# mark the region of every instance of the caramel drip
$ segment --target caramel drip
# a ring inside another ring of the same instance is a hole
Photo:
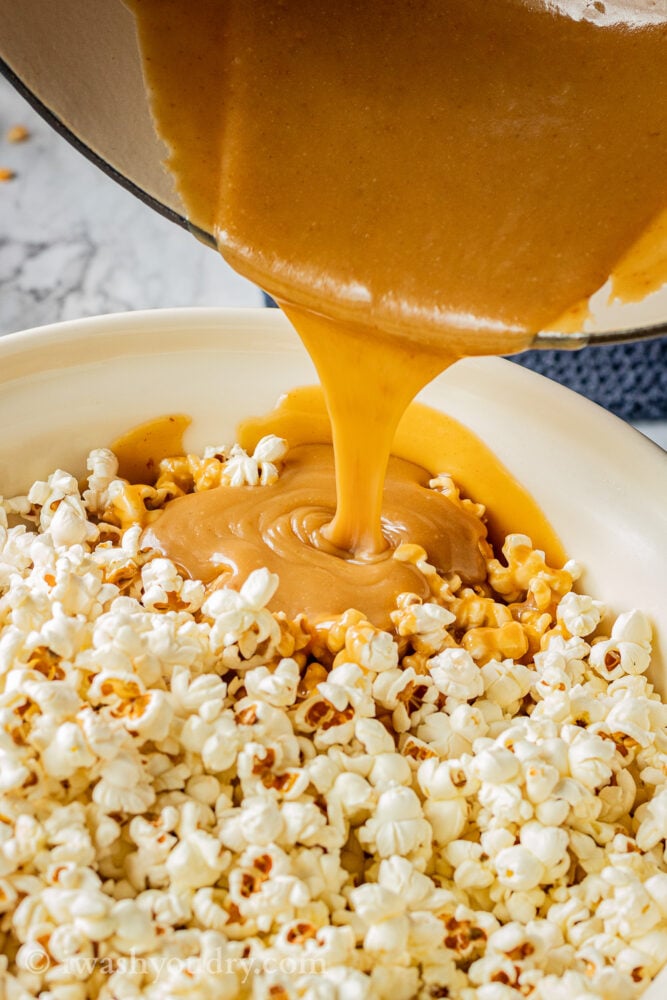
[[[416,465],[394,457],[390,459],[385,483],[382,524],[384,552],[371,559],[350,558],[327,539],[321,529],[333,518],[336,494],[332,449],[326,445],[301,445],[290,451],[278,482],[266,487],[223,487],[173,500],[144,534],[144,543],[166,554],[191,576],[209,582],[219,576],[224,584],[240,585],[252,570],[265,567],[279,575],[280,584],[271,606],[293,617],[302,612],[315,621],[337,615],[354,606],[379,626],[389,624],[389,612],[401,592],[413,592],[426,599],[430,592],[424,576],[412,565],[395,560],[391,554],[401,542],[412,542],[425,548],[432,564],[442,573],[457,573],[466,583],[477,584],[485,578],[485,562],[480,546],[486,531],[480,521],[428,486],[430,473]]]
[[[529,535],[535,547],[544,551],[550,566],[563,565],[567,556],[557,535],[533,497],[508,470],[488,446],[468,428],[452,417],[423,404],[414,402],[407,408],[400,421],[392,446],[392,454],[428,470],[433,476],[450,475],[464,496],[487,507],[485,517],[490,539],[499,552],[507,533],[523,533]],[[237,437],[242,446],[251,452],[263,436],[273,433],[288,440],[294,446],[306,443],[330,443],[332,439],[331,427],[322,391],[318,386],[295,388],[284,395],[275,409],[267,414],[246,419],[238,426]]]
[[[447,357],[432,353],[395,337],[379,343],[376,334],[361,335],[356,331],[314,315],[308,315],[284,305],[284,309],[298,330],[317,367],[331,420],[336,467],[337,501],[334,519],[322,530],[336,548],[363,557],[381,552],[386,545],[380,526],[385,472],[398,422],[413,397],[449,363]]]

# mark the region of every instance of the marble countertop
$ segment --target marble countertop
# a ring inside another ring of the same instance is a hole
[[[43,121],[0,76],[0,167],[15,171],[15,178],[0,184],[0,332],[5,333],[63,320],[119,311],[159,307],[196,306],[262,306],[261,291],[235,273],[215,253],[131,195],[81,155]],[[7,129],[16,124],[24,125],[31,133],[25,142],[10,144],[5,139]]]
[[[192,306],[262,306],[263,300],[259,289],[239,276],[214,253],[125,191],[57,135],[7,82],[0,78],[0,167],[13,172],[14,176],[0,185],[0,334],[64,320],[111,312],[161,307]],[[667,421],[636,425],[667,450]],[[24,125],[30,134],[26,142],[8,143],[5,133],[14,125]]]

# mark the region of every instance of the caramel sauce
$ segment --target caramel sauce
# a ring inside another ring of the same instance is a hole
[[[153,485],[156,481],[159,461],[165,457],[183,454],[183,436],[191,422],[191,417],[179,414],[170,414],[150,420],[129,430],[111,443],[110,447],[118,459],[119,465],[118,475],[132,483],[136,483]]]
[[[395,457],[390,458],[384,493],[382,525],[385,551],[373,558],[352,558],[329,541],[323,529],[332,519],[336,505],[336,487],[332,447],[320,444],[302,444],[290,450],[277,483],[263,487],[225,486],[173,500],[144,535],[145,543],[165,553],[191,576],[209,583],[217,577],[226,585],[240,586],[250,571],[264,567],[280,576],[280,584],[271,606],[293,618],[304,612],[311,622],[337,615],[355,606],[376,624],[386,626],[398,595],[407,591],[428,599],[430,589],[424,577],[413,565],[393,559],[391,554],[403,541],[420,545],[428,552],[429,560],[441,574],[457,573],[465,583],[473,585],[485,579],[485,560],[479,544],[487,533],[479,520],[428,486],[430,474],[421,467]]]
[[[414,401],[402,415],[391,448],[393,454],[425,469],[434,477],[442,474],[451,476],[463,495],[486,507],[485,521],[490,541],[499,549],[508,533],[528,533],[536,547],[544,551],[548,562],[554,566],[564,564],[566,554],[559,539],[542,510],[530,494],[508,471],[489,447],[470,430],[453,417]],[[332,439],[330,420],[321,388],[310,386],[295,389],[285,394],[273,412],[244,420],[237,429],[237,438],[243,447],[251,452],[263,436],[272,433],[285,438],[294,446],[306,443],[330,443]]]
[[[421,544],[440,573],[458,572],[467,583],[477,583],[484,570],[480,542],[486,535],[479,520],[452,506],[445,496],[423,488],[432,477],[449,474],[469,497],[491,508],[484,520],[489,539],[499,548],[508,532],[527,532],[553,565],[562,564],[566,554],[540,508],[479,438],[455,419],[420,403],[412,403],[403,415],[394,438],[387,476],[382,529],[391,546],[374,560],[350,560],[322,535],[321,526],[331,519],[335,504],[331,426],[321,387],[301,387],[286,394],[273,412],[243,421],[235,436],[249,452],[267,433],[281,436],[293,443],[287,465],[277,483],[270,487],[224,487],[187,496],[169,504],[144,536],[147,543],[176,560],[185,574],[208,581],[220,576],[220,583],[236,585],[253,569],[266,566],[277,572],[282,582],[271,606],[294,615],[306,612],[313,622],[359,605],[375,624],[388,625],[388,612],[396,596],[406,590],[428,597],[424,577],[408,564],[390,559],[394,547],[403,540]],[[110,446],[132,455],[135,447],[142,448],[143,466],[135,469],[141,483],[144,469],[156,470],[161,459],[181,453],[185,417],[165,416],[129,431]]]
[[[337,490],[335,513],[328,524],[318,523],[319,538],[349,556],[338,565],[374,564],[389,544],[381,522],[383,483],[394,433],[406,406],[424,384],[462,355],[517,352],[530,344],[534,333],[569,313],[572,323],[583,315],[581,306],[637,244],[666,207],[667,65],[665,54],[667,15],[654,0],[609,0],[603,5],[574,0],[423,0],[422,4],[342,0],[334,6],[290,0],[132,0],[157,129],[169,148],[169,164],[193,225],[215,235],[224,258],[275,296],[302,336],[321,378],[333,427]],[[636,273],[625,261],[626,286],[649,288],[665,271],[644,261]],[[218,529],[183,519],[179,531],[191,542]],[[303,570],[283,564],[282,576]]]

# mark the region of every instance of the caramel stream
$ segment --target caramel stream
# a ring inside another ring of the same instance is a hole
[[[426,0],[419,4],[344,0],[334,5],[292,0],[132,0],[157,127],[170,150],[169,162],[192,224],[214,235],[226,260],[276,296],[299,332],[320,374],[334,428],[337,492],[336,515],[319,535],[358,562],[376,558],[389,543],[381,524],[382,486],[394,431],[408,402],[422,386],[459,356],[510,352],[528,347],[534,334],[589,298],[623,257],[627,287],[648,289],[665,276],[664,269],[628,268],[627,255],[667,205],[667,59],[665,55],[667,12],[654,0],[589,4],[579,0]]]
[[[322,526],[331,519],[335,505],[331,424],[320,387],[292,389],[271,413],[243,421],[236,434],[241,444],[251,452],[264,435],[273,433],[286,438],[294,445],[279,481],[271,487],[221,487],[173,501],[149,528],[144,540],[173,559],[188,573],[208,581],[221,574],[221,583],[239,584],[254,569],[266,565],[279,574],[281,584],[270,606],[293,617],[306,611],[311,621],[329,618],[352,606],[360,607],[375,624],[386,626],[397,595],[405,590],[428,597],[424,577],[408,564],[395,561],[389,548],[374,560],[347,560],[322,534]],[[476,583],[484,574],[485,531],[498,549],[508,532],[527,532],[553,565],[561,565],[566,554],[537,504],[474,434],[451,417],[415,402],[404,412],[394,439],[386,480],[383,509],[383,531],[395,546],[405,540],[423,545],[431,562],[441,573],[458,572],[467,583]],[[160,417],[132,430],[110,445],[120,460],[120,474],[133,482],[154,482],[160,459],[184,453],[183,434],[189,422],[184,416]],[[466,494],[491,507],[484,524],[450,503],[447,498],[423,487],[432,476],[449,473]]]
[[[268,487],[223,487],[172,501],[158,520],[145,533],[145,542],[164,552],[196,578],[209,582],[221,574],[221,582],[239,587],[251,570],[266,567],[280,576],[280,588],[273,605],[293,618],[303,612],[311,621],[341,614],[349,608],[358,607],[376,624],[390,625],[389,613],[400,593],[409,592],[428,599],[430,589],[423,575],[414,566],[382,555],[366,560],[352,559],[329,542],[323,529],[331,520],[335,511],[336,489],[332,449],[325,444],[300,445],[290,451],[278,482]],[[478,542],[486,535],[481,522],[429,487],[429,472],[418,466],[392,456],[387,474],[382,524],[384,535],[393,550],[403,541],[422,545],[442,572],[459,574],[464,582],[473,585],[485,579],[485,562]]]

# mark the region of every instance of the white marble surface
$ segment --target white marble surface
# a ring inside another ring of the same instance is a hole
[[[15,178],[0,185],[0,334],[86,315],[145,308],[193,305],[261,306],[261,292],[230,269],[218,256],[185,231],[158,215],[104,174],[51,129],[0,76],[0,166],[15,170]],[[20,122],[31,131],[28,141],[11,145],[4,137],[8,128]]]
[[[0,76],[0,167],[12,168],[17,176],[0,186],[0,334],[67,319],[125,310],[193,305],[257,306],[263,304],[260,290],[233,272],[214,252],[198,243],[190,234],[167,221],[115,183],[56,134]],[[638,425],[641,430],[667,450],[667,421]],[[25,143],[9,144],[4,133],[15,123],[27,126],[31,136]]]

